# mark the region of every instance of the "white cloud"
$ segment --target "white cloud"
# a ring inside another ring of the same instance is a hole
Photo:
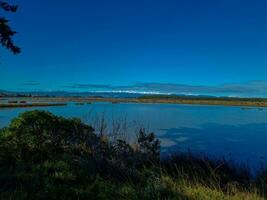
[[[88,91],[101,92],[131,93],[154,94],[173,94],[196,95],[207,95],[226,96],[245,97],[243,96],[252,97],[267,97],[267,81],[252,81],[245,83],[236,83],[220,85],[215,86],[193,85],[180,84],[166,83],[139,83],[131,85],[113,86],[109,85],[87,84],[74,84],[67,87],[69,88],[80,89]]]

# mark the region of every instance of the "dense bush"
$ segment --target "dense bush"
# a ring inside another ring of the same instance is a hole
[[[140,147],[134,149],[124,141],[120,140],[116,142],[110,143],[107,138],[98,136],[94,133],[94,129],[90,126],[83,124],[79,119],[67,119],[55,116],[48,112],[42,111],[31,111],[22,114],[11,122],[9,126],[1,131],[0,138],[0,191],[2,196],[9,195],[18,195],[27,199],[31,198],[51,198],[50,194],[56,198],[60,197],[63,199],[81,196],[89,197],[94,190],[95,185],[104,184],[98,187],[107,187],[108,182],[99,181],[98,176],[112,178],[118,180],[125,180],[130,178],[139,179],[139,169],[145,165],[144,158],[147,154],[145,162],[149,160],[153,162],[159,159],[159,150],[150,148],[159,148],[158,142],[152,134],[146,135],[143,130],[140,133]],[[112,191],[112,186],[107,188]],[[98,196],[102,192],[97,192]]]

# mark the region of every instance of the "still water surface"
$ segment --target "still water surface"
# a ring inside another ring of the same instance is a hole
[[[79,117],[85,122],[97,126],[97,120],[104,116],[107,122],[117,121],[123,121],[126,125],[128,136],[134,136],[138,128],[143,127],[152,131],[161,139],[162,152],[166,153],[179,150],[182,151],[189,151],[208,154],[212,156],[222,156],[236,161],[267,164],[267,109],[260,109],[256,108],[250,109],[245,109],[240,107],[220,106],[186,105],[164,104],[146,104],[124,103],[117,104],[105,103],[97,103],[82,105],[76,105],[70,102],[68,106],[58,107],[28,108],[0,109],[0,128],[8,125],[12,119],[22,112],[35,109],[46,110],[58,115],[68,117]]]

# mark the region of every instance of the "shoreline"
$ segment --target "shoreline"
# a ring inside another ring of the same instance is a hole
[[[117,98],[95,97],[7,97],[3,98],[0,98],[0,102],[1,100],[12,101],[16,100],[19,101],[25,101],[26,103],[0,103],[0,109],[1,108],[7,108],[30,107],[35,107],[58,106],[66,106],[68,102],[81,103],[107,102],[114,103],[114,104],[119,103],[149,103],[170,104],[174,104],[197,105],[210,105],[233,106],[238,106],[247,107],[262,108],[267,107],[267,101],[261,101],[237,100],[232,100],[210,99],[175,99],[153,98]]]
[[[59,106],[65,106],[68,104],[64,103],[2,103],[4,104],[0,104],[0,108],[18,108],[33,107],[44,107]]]

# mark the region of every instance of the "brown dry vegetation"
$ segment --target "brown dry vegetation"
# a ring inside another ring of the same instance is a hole
[[[248,98],[199,98],[164,96],[147,96],[136,98],[116,98],[94,97],[19,97],[13,97],[7,98],[11,100],[14,99],[22,101],[34,102],[30,104],[15,104],[0,104],[0,107],[21,107],[44,106],[52,106],[46,102],[54,103],[58,103],[53,105],[62,105],[61,103],[73,102],[80,103],[104,102],[119,103],[157,103],[180,104],[184,104],[207,105],[214,105],[235,106],[258,107],[267,107],[267,99],[253,98],[250,99]]]

